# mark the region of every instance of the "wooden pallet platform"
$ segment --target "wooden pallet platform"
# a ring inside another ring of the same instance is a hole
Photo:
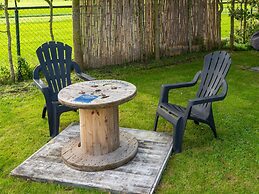
[[[60,134],[45,145],[11,172],[11,175],[37,181],[64,184],[64,185],[88,188],[98,188],[102,190],[123,193],[153,193],[160,180],[163,171],[171,155],[172,148],[173,144],[171,135],[164,133],[143,130],[124,128],[120,128],[120,130],[131,134],[137,138],[139,144],[138,151],[134,159],[125,165],[124,165],[113,170],[109,170],[96,172],[86,172],[73,169],[64,164],[61,157],[61,148],[74,137],[79,136],[79,125],[72,124],[61,132]]]

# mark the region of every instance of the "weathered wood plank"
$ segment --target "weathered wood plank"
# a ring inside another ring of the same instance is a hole
[[[33,180],[36,180],[46,182],[55,182],[62,183],[66,185],[67,183],[74,184],[74,186],[78,186],[85,187],[87,182],[87,187],[102,188],[106,190],[111,190],[123,192],[126,191],[125,188],[129,189],[135,185],[138,185],[137,192],[140,188],[142,193],[143,189],[140,187],[144,187],[151,184],[153,180],[151,176],[140,175],[136,174],[129,174],[128,172],[126,177],[125,172],[115,171],[107,171],[93,172],[95,173],[78,171],[68,167],[65,165],[61,165],[57,163],[48,163],[36,160],[24,163],[22,168],[19,168],[17,173],[22,174],[21,177]],[[134,192],[135,188],[132,190],[129,192]],[[43,171],[45,173],[39,173]],[[34,170],[27,170],[32,169]]]
[[[49,142],[10,173],[11,175],[42,182],[56,183],[73,186],[88,188],[98,188],[104,190],[125,193],[153,193],[160,179],[170,155],[172,147],[172,138],[167,134],[141,130],[129,129],[121,128],[120,130],[135,136],[139,141],[139,145],[138,152],[135,158],[127,164],[113,170],[90,172],[79,171],[66,166],[62,161],[60,153],[63,146],[73,138],[79,135],[79,125],[70,125],[67,129],[63,130],[58,136]]]

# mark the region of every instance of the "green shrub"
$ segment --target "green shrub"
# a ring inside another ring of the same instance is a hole
[[[32,69],[29,65],[25,58],[19,57],[18,60],[17,75],[17,77],[18,81],[22,81],[25,80],[32,79],[32,71],[33,71]]]
[[[10,72],[8,68],[4,66],[0,66],[0,84],[6,84],[10,82]]]
[[[236,51],[246,51],[253,50],[252,46],[251,46],[250,42],[245,44],[235,42],[234,45],[234,46],[233,50]],[[221,44],[219,48],[220,49],[226,49],[226,50],[230,49],[230,40],[228,39],[223,39],[221,42]]]
[[[232,11],[230,7],[229,9],[230,15],[233,15],[236,20],[240,22],[240,23],[239,27],[235,30],[235,42],[238,44],[248,44],[253,33],[259,30],[259,15],[258,11],[259,5],[258,1],[253,0],[249,1],[242,0],[237,3],[236,2],[236,7],[234,11]]]

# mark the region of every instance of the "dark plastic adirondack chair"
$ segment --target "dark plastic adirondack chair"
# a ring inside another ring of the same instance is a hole
[[[77,76],[85,80],[93,80],[93,78],[81,72],[79,65],[71,59],[72,52],[72,48],[64,43],[51,41],[45,43],[38,48],[36,52],[40,63],[34,70],[33,75],[33,80],[36,85],[42,92],[45,98],[46,105],[45,103],[42,113],[42,118],[45,118],[47,110],[48,117],[48,121],[50,134],[51,137],[55,137],[59,132],[59,127],[60,115],[64,112],[76,110],[60,104],[57,96],[59,91],[63,88],[71,84],[71,71],[74,70]],[[46,86],[40,78],[40,73],[41,71],[46,80],[47,84]]]
[[[204,66],[202,71],[197,72],[194,78],[191,82],[174,84],[170,84],[162,85],[160,99],[157,110],[156,115],[154,126],[154,130],[156,130],[159,116],[161,116],[172,124],[175,128],[173,136],[174,143],[173,150],[176,154],[182,151],[182,143],[184,134],[184,130],[186,125],[187,119],[192,119],[197,125],[200,122],[205,123],[209,125],[213,132],[215,137],[217,137],[216,129],[213,116],[212,106],[212,102],[223,100],[226,97],[228,88],[225,78],[229,70],[231,64],[231,60],[230,56],[227,52],[223,51],[218,51],[209,54],[205,56],[204,62]],[[186,108],[181,106],[169,103],[168,100],[169,91],[172,89],[194,86],[197,82],[201,76],[201,82],[197,93],[196,98],[189,100],[188,106]],[[222,89],[219,95],[218,93],[221,87]]]
[[[256,32],[252,35],[251,40],[251,44],[254,49],[258,51],[259,51],[259,31],[257,32]]]

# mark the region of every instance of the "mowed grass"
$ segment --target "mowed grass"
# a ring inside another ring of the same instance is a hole
[[[221,15],[221,33],[222,39],[224,39],[229,38],[230,34],[230,19],[229,15],[224,13],[224,14]]]
[[[227,79],[229,84],[229,91],[226,99],[213,105],[215,120],[219,138],[215,139],[209,127],[203,124],[197,126],[192,122],[188,122],[185,133],[182,153],[171,156],[156,193],[255,193],[259,190],[258,186],[259,166],[258,162],[259,96],[259,73],[247,70],[253,66],[258,66],[259,52],[248,51],[244,52],[231,52],[233,63]],[[9,176],[9,172],[49,141],[47,119],[42,119],[41,114],[44,98],[40,91],[32,85],[32,80],[14,85],[0,86],[0,179],[0,193],[100,193],[100,191],[67,187],[52,183],[39,183]],[[89,70],[88,73],[99,79],[119,79],[129,81],[137,86],[138,94],[133,100],[120,106],[120,126],[149,130],[152,130],[156,106],[158,102],[161,84],[182,82],[191,80],[196,72],[202,68],[203,56],[207,53],[195,53],[171,58],[164,58],[160,62],[150,61],[144,64],[139,63],[118,67],[109,67],[97,70]],[[186,105],[188,99],[195,97],[197,86],[193,88],[175,90],[170,93],[170,102]],[[71,123],[78,121],[78,113],[70,112],[61,115],[61,128],[63,129]],[[164,120],[160,119],[158,128],[160,132],[172,132],[172,126]]]

